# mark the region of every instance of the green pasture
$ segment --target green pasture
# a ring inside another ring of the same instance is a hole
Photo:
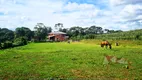
[[[33,80],[37,79],[35,80],[62,79],[71,79],[69,80],[76,79],[95,79],[108,80],[112,79],[121,80],[127,79],[132,80],[136,79],[137,80],[142,79],[142,46],[140,41],[118,41],[120,44],[120,46],[116,46],[114,45],[115,41],[111,41],[112,43],[112,49],[101,48],[99,44],[101,40],[84,40],[80,42],[71,42],[69,45],[67,42],[51,43],[31,43],[25,46],[17,47],[9,49],[1,50],[0,51],[0,80],[18,80],[16,79],[23,80],[27,80],[25,79]],[[105,54],[110,55],[118,57],[122,57],[128,59],[131,63],[131,65],[129,69],[125,68],[123,64],[116,64],[114,63],[106,65],[103,65],[104,55]]]

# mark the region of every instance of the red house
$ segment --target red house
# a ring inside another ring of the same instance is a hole
[[[51,41],[63,41],[67,40],[68,36],[66,36],[66,33],[62,32],[51,32],[50,34],[49,32],[48,39]]]

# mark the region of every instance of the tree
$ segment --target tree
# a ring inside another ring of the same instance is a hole
[[[35,29],[34,34],[36,35],[34,35],[37,40],[40,41],[45,40],[48,34],[49,33],[53,30],[52,29],[51,27],[47,27],[42,23],[37,23],[37,25],[33,28]]]
[[[55,24],[55,29],[59,31],[60,30],[63,28],[63,24],[62,23],[59,23]]]
[[[87,27],[82,29],[85,29],[83,30],[85,35],[90,34],[89,28]]]
[[[78,40],[84,37],[82,36],[85,35],[84,29],[82,27],[76,26],[74,27],[72,27],[69,29],[67,31],[68,36],[72,37],[74,39],[78,39]]]
[[[16,37],[17,38],[22,37],[26,37],[29,42],[33,36],[34,36],[32,32],[29,28],[25,27],[18,27],[18,29],[17,27],[15,31]]]
[[[109,29],[104,29],[104,31],[106,31],[107,34],[109,31]]]
[[[70,34],[73,36],[77,36],[81,34],[83,32],[81,27],[75,26],[76,27],[71,27],[69,30]]]
[[[13,31],[6,28],[2,28],[1,30],[0,28],[0,48],[5,48],[12,47],[12,43],[14,40],[14,32]],[[4,45],[1,44],[2,42],[3,44]]]
[[[90,27],[89,28],[87,32],[89,32],[91,34],[102,34],[103,32],[102,27],[98,27],[94,25]]]
[[[121,30],[117,30],[114,32],[124,32]]]
[[[98,34],[102,34],[103,32],[102,27],[96,27],[97,33]]]
[[[6,28],[2,28],[1,30],[0,28],[0,43],[6,42],[7,41],[11,41],[11,43],[14,39],[14,32],[13,31]]]
[[[97,31],[96,26],[92,26],[88,29],[90,34],[97,34]]]
[[[62,29],[59,30],[59,31],[67,33],[68,31],[68,29],[64,28]]]

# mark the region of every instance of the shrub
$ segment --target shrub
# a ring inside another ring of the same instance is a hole
[[[0,44],[0,50],[1,48],[1,42]]]
[[[12,42],[8,41],[5,42],[1,44],[1,48],[4,49],[8,48],[13,47],[13,46]]]
[[[27,45],[27,41],[26,38],[22,37],[18,38],[16,38],[14,42],[14,46],[20,46]]]

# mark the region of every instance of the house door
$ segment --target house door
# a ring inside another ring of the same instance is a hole
[[[54,41],[55,41],[55,36],[53,36],[48,39]]]

